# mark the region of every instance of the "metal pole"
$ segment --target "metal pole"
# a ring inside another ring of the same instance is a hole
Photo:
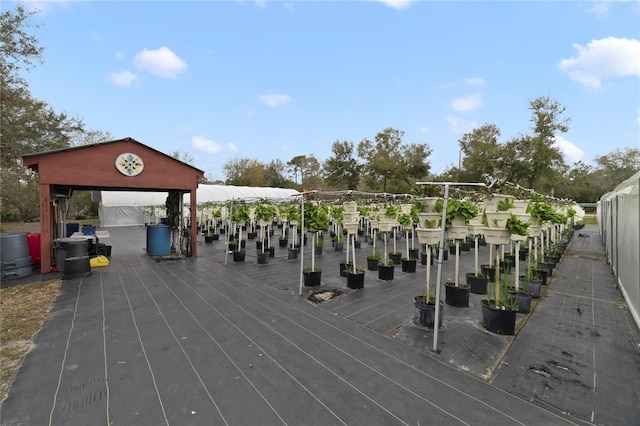
[[[301,231],[300,254],[300,264],[299,287],[299,295],[302,295],[304,276],[303,277],[304,259],[304,239],[305,235],[304,226],[304,203],[305,193],[303,192],[301,199],[301,225],[300,229]],[[294,237],[297,238],[297,235]]]
[[[434,330],[434,335],[432,351],[438,352],[438,339],[440,308],[440,301],[442,268],[444,249],[446,222],[446,215],[449,189],[449,185],[445,183],[444,190],[444,199],[442,215],[442,222],[440,237],[437,272],[436,283],[437,284],[436,291],[435,309]]]
[[[226,267],[228,260],[229,245],[230,235],[233,231],[235,235],[235,230],[232,231],[231,226],[232,222],[233,223],[232,219],[233,205],[233,198],[230,203],[229,214],[229,226],[226,233],[225,244],[225,253],[224,264]]]

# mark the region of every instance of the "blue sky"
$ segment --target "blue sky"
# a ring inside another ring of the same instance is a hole
[[[331,144],[337,140],[357,143],[389,127],[404,131],[404,143],[427,143],[434,150],[430,158],[433,172],[440,173],[449,165],[458,165],[459,136],[489,122],[501,129],[503,142],[531,131],[529,100],[548,95],[566,107],[565,117],[571,118],[570,131],[556,138],[568,164],[581,160],[590,164],[594,157],[625,147],[640,148],[640,2],[390,1],[159,1],[51,1],[26,3],[42,11],[34,21],[43,25],[34,32],[43,47],[45,62],[26,75],[33,96],[49,103],[58,111],[82,118],[88,129],[107,131],[116,139],[129,136],[162,152],[189,152],[210,178],[223,179],[222,164],[233,158],[246,157],[266,163],[276,158],[286,162],[297,155],[313,155],[322,162],[331,156]]]

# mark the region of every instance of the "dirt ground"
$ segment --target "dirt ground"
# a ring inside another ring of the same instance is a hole
[[[60,293],[61,280],[50,280],[18,285],[0,290],[0,403],[5,400],[12,381],[21,365],[24,358],[51,309],[53,303]],[[40,231],[40,222],[7,222],[2,224],[2,233],[27,232],[32,233]]]

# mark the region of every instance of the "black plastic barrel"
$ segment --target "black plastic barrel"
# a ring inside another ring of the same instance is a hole
[[[71,257],[82,257],[88,255],[88,240],[84,238],[59,238],[54,241],[54,246],[56,250],[56,266],[59,272],[64,272],[65,266],[65,259]]]

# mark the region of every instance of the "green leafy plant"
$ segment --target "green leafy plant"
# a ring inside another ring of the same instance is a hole
[[[528,236],[528,230],[530,223],[519,220],[515,214],[511,214],[507,221],[506,227],[509,232],[513,234],[524,236]]]
[[[398,209],[395,205],[391,204],[387,206],[385,210],[385,216],[389,218],[395,219],[398,217],[398,213],[399,213]]]
[[[498,211],[507,211],[510,209],[515,208],[515,203],[513,199],[509,198],[506,198],[499,200],[497,205]]]
[[[464,200],[459,203],[457,211],[457,215],[465,218],[465,222],[468,224],[470,220],[478,216],[479,212],[477,205],[473,202],[469,200]]]
[[[255,206],[254,214],[256,219],[265,222],[271,222],[275,217],[277,213],[277,209],[275,205],[268,201],[263,201]]]
[[[532,203],[527,207],[527,211],[531,216],[537,220],[540,225],[545,223],[551,221],[555,213],[553,207],[549,204],[543,201],[537,201]]]
[[[314,247],[316,246],[318,238],[320,240],[320,231],[328,230],[329,224],[329,217],[327,211],[324,206],[313,202],[305,203],[304,210],[304,224],[306,229],[314,233]],[[311,270],[317,270],[315,264],[315,250],[313,250],[311,258]]]
[[[447,201],[446,224],[447,226],[451,226],[452,219],[459,216],[464,218],[467,225],[469,220],[474,218],[479,214],[479,210],[476,204],[470,200],[463,200],[461,201],[454,198],[449,198]],[[442,199],[438,199],[435,204],[434,208],[437,213],[442,213],[444,206],[444,202]]]
[[[440,223],[439,222],[439,220],[433,219],[434,220],[426,219],[424,221],[424,226],[427,228],[436,228],[436,224]]]
[[[340,225],[342,225],[343,221],[343,217],[344,209],[341,205],[334,205],[330,207],[330,214],[333,219]]]

